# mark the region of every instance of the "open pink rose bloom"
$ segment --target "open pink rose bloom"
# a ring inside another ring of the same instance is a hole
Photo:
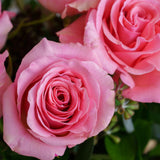
[[[92,50],[79,44],[60,44],[44,39],[36,46],[24,57],[16,75],[15,81],[8,88],[3,97],[4,136],[5,142],[16,152],[23,155],[31,156],[46,160],[50,160],[57,156],[63,155],[66,147],[72,147],[84,141],[88,138],[96,135],[107,127],[114,113],[114,102],[115,94],[113,90],[114,86],[112,78],[96,64],[95,58],[93,56]]]
[[[61,42],[80,42],[93,48],[105,48],[103,51],[97,52],[99,58],[100,55],[105,53],[105,54],[110,57],[106,59],[106,66],[111,61],[115,63],[114,67],[116,75],[118,75],[121,79],[129,88],[123,91],[123,95],[127,98],[137,101],[144,102],[160,102],[160,59],[160,1],[158,0],[101,0],[98,5],[97,9],[92,9],[85,17],[84,15],[72,24],[58,33]],[[101,60],[104,62],[104,59]]]
[[[54,12],[60,13],[63,16],[61,17],[66,17],[66,15],[72,15],[82,12],[89,10],[91,8],[95,8],[97,5],[99,1],[100,0],[39,0],[40,3],[45,7],[51,11]]]

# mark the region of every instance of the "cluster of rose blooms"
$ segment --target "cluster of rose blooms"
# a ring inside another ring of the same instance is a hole
[[[0,55],[0,97],[1,107],[0,114],[3,115],[3,127],[4,140],[10,147],[14,151],[20,154],[34,157],[45,160],[50,160],[57,156],[61,156],[64,154],[66,147],[70,148],[85,141],[88,138],[96,135],[107,127],[115,111],[115,94],[114,83],[122,82],[127,88],[122,91],[123,97],[140,102],[160,102],[160,0],[38,0],[43,6],[53,12],[59,13],[62,18],[76,14],[80,14],[79,18],[62,30],[57,33],[60,42],[58,43],[44,39],[31,50],[23,59],[16,74],[14,82],[12,82],[6,72],[4,65],[4,61],[8,55],[7,51]],[[10,19],[13,15],[7,11],[3,11],[0,16],[0,47],[3,48],[8,33],[12,27]]]

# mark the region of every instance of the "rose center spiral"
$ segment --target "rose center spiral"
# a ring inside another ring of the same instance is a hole
[[[59,94],[58,97],[59,100],[63,102],[64,102],[65,98],[63,94]]]

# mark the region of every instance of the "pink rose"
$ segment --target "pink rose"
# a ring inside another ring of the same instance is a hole
[[[14,14],[12,13],[10,13],[6,11],[3,11],[1,14],[1,1],[0,4],[0,48],[1,50],[4,45],[6,41],[7,37],[7,36],[9,32],[12,28],[12,24],[10,20],[10,18],[14,16]]]
[[[97,8],[90,11],[87,16],[83,16],[72,24],[67,28],[58,33],[62,42],[67,42],[74,41],[83,43],[93,48],[103,46],[105,47],[105,54],[107,54],[117,66],[117,70],[116,74],[118,74],[123,82],[128,85],[129,88],[124,91],[123,94],[126,97],[132,99],[136,101],[147,102],[160,102],[160,35],[160,1],[158,0],[101,0]],[[106,60],[106,65],[108,65],[108,60]],[[97,52],[99,55],[103,52]]]
[[[97,135],[100,131],[104,130],[109,123],[114,113],[114,90],[113,92],[114,84],[112,78],[94,62],[95,60],[94,55],[90,49],[79,44],[61,44],[43,39],[40,43],[29,52],[24,58],[17,72],[15,80],[4,94],[3,101],[4,133],[4,140],[11,148],[11,149],[20,154],[30,156],[36,157],[40,159],[51,160],[57,155],[62,156],[67,146],[72,147],[84,141],[89,137]]]
[[[39,1],[42,5],[48,9],[53,12],[56,12],[61,14],[63,18],[67,15],[71,15],[79,13],[85,11],[89,10],[91,8],[95,8],[97,5],[99,1],[100,0],[39,0]]]
[[[6,58],[7,56],[8,58],[8,52],[7,51],[2,54],[0,54],[0,118],[2,115],[2,96],[4,92],[8,86],[11,82],[11,81],[7,73],[6,72],[4,64],[4,62]]]

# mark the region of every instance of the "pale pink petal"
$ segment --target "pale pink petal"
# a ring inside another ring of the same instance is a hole
[[[160,50],[158,53],[154,53],[154,55],[152,55],[152,56],[147,58],[146,61],[154,66],[157,71],[160,71]]]
[[[46,8],[53,12],[57,12],[60,13],[64,10],[66,2],[67,4],[69,0],[39,0],[40,3]]]
[[[2,115],[2,98],[3,94],[8,86],[10,85],[11,81],[11,80],[8,75],[5,69],[4,62],[7,57],[8,57],[8,52],[6,51],[2,54],[0,54],[0,118]]]
[[[28,101],[30,105],[28,110],[27,117],[27,122],[28,126],[32,129],[31,130],[39,135],[44,137],[48,137],[51,136],[51,133],[50,133],[46,130],[45,129],[43,126],[41,126],[37,118],[38,117],[34,115],[36,115],[37,105],[36,107],[36,102],[37,96],[36,98],[37,93],[36,95],[38,88],[38,84],[35,84],[34,87],[31,88],[28,94]]]
[[[115,107],[114,109],[115,104],[114,103],[115,95],[114,91],[111,90],[114,89],[114,84],[112,78],[106,74],[106,72],[98,67],[96,64],[92,63],[83,62],[83,65],[87,67],[88,69],[99,83],[100,91],[101,91],[100,94],[99,105],[96,105],[100,108],[97,108],[97,120],[95,130],[94,129],[92,133],[91,131],[91,135],[97,135],[99,131],[101,131],[105,129],[108,125],[114,113]]]
[[[88,21],[85,28],[84,39],[84,44],[89,47],[93,50],[94,55],[98,61],[98,64],[102,66],[108,73],[113,74],[117,68],[117,64],[112,61],[108,55],[107,50],[106,50],[99,34],[96,29],[95,22],[95,18],[96,11],[94,10],[93,9],[90,13],[89,18],[88,16]]]
[[[114,109],[115,103],[114,104],[115,97],[115,93],[114,91],[106,90],[107,91],[102,93],[104,94],[101,94],[100,102],[100,106],[98,110],[97,117],[97,121],[95,129],[93,133],[91,134],[96,135],[100,132],[98,131],[103,131],[108,125],[109,124],[112,117],[114,113],[115,107]]]
[[[107,0],[100,0],[99,4],[98,5],[97,9],[96,22],[95,20],[96,23],[95,24],[98,32],[98,34],[101,30],[102,25],[104,14],[106,18],[107,17],[110,15],[110,9],[112,5],[114,2],[115,1]],[[107,10],[106,8],[107,5]]]
[[[43,71],[47,66],[53,62],[49,57],[44,57],[42,61],[42,59],[38,59],[38,60],[31,63],[29,67],[21,72],[18,78],[20,79],[14,81],[17,82],[17,91],[18,99],[17,99],[20,104],[21,102],[22,97],[24,93],[24,92],[30,84],[34,82],[34,80],[38,77],[39,73],[43,72]],[[18,108],[20,112],[20,105]],[[56,58],[55,59],[56,61]]]
[[[39,0],[40,3],[46,8],[53,12],[56,12],[61,14],[62,18],[66,17],[68,15],[74,15],[79,13],[82,12],[86,11],[92,8],[95,8],[97,5],[99,1],[100,0]]]
[[[15,86],[13,83],[7,90],[4,95],[3,97],[3,101],[4,127],[4,139],[6,143],[10,146],[12,150],[18,153],[23,155],[36,157],[42,160],[51,160],[55,157],[55,153],[57,155],[63,155],[66,148],[66,147],[62,145],[62,146],[57,145],[52,146],[41,141],[37,138],[33,137],[24,127],[20,119],[19,118],[18,113],[16,108],[15,95]],[[8,100],[8,95],[10,98],[9,102]],[[57,140],[57,144],[59,143]]]
[[[123,96],[130,99],[131,99],[135,101],[144,102],[155,102],[160,103],[160,80],[159,82],[160,76],[160,72],[155,70],[156,71],[154,71],[150,73],[139,76],[134,76],[132,77],[135,83],[135,87],[125,90],[124,89]]]
[[[89,102],[90,101],[89,107],[90,107],[88,111],[86,111],[90,113],[89,114],[85,114],[80,120],[80,121],[77,122],[79,123],[75,123],[71,128],[71,133],[75,134],[79,134],[84,133],[84,137],[89,137],[93,136],[92,131],[96,126],[97,116],[97,110],[96,108],[97,104],[95,104],[95,100],[94,100],[90,98]],[[71,145],[73,145],[72,143]]]
[[[78,42],[82,44],[83,44],[83,38],[85,23],[86,19],[86,15],[85,15],[83,16],[82,16],[75,21],[71,24],[63,29],[61,31],[57,32],[57,34],[59,37],[59,41],[63,43],[68,43],[72,42],[73,43]]]
[[[86,11],[90,9],[91,8],[95,8],[97,5],[99,1],[100,0],[78,0],[74,1],[69,4],[68,5],[73,8],[75,8],[80,12]]]
[[[0,48],[1,50],[6,41],[7,37],[7,36],[9,32],[12,28],[12,24],[9,17],[7,12],[3,12],[0,16],[0,25],[1,23],[0,28]]]
[[[152,53],[156,52],[160,50],[159,46],[160,40],[160,34],[157,34],[152,40],[148,41],[150,43],[147,43],[143,50],[143,51],[147,51]]]
[[[132,88],[136,85],[135,84],[131,76],[132,75],[130,75],[122,69],[120,68],[117,70],[121,72],[120,77],[123,82],[127,85]]]
[[[132,67],[127,66],[123,68],[126,69],[124,70],[131,74],[136,75],[140,75],[148,73],[153,71],[154,70],[154,66],[145,61],[142,61],[136,64]]]
[[[97,4],[98,4],[99,0],[76,0],[72,2],[65,5],[65,8],[63,12],[62,13],[62,17],[66,17],[66,15],[73,15],[77,13],[78,12],[83,12],[89,10],[91,8],[96,8]],[[74,9],[76,10],[71,10]]]
[[[32,61],[34,61],[40,58],[45,57],[49,57],[52,59],[48,61],[50,61],[54,60],[57,56],[61,58],[70,59],[74,58],[80,60],[89,60],[99,63],[99,62],[95,57],[95,55],[93,55],[93,50],[80,44],[75,44],[71,43],[69,44],[57,43],[52,41],[48,41],[45,37],[41,42],[36,45],[27,55],[23,58],[22,63],[19,68],[16,75],[16,80],[14,81],[17,81],[17,79],[23,70],[29,66]],[[43,67],[43,62],[42,65]],[[34,63],[33,64],[34,66]],[[32,70],[32,67],[31,68]]]
[[[37,136],[37,139],[38,138],[43,142],[48,144],[52,146],[53,145],[54,147],[56,142],[57,146],[65,146],[67,143],[68,148],[70,146],[72,146],[72,147],[83,142],[88,138],[84,133],[78,134],[73,134],[71,133],[65,136],[58,137],[58,136],[53,135],[49,137],[45,138],[46,137],[40,137],[36,135],[35,133],[31,133],[36,137]]]

